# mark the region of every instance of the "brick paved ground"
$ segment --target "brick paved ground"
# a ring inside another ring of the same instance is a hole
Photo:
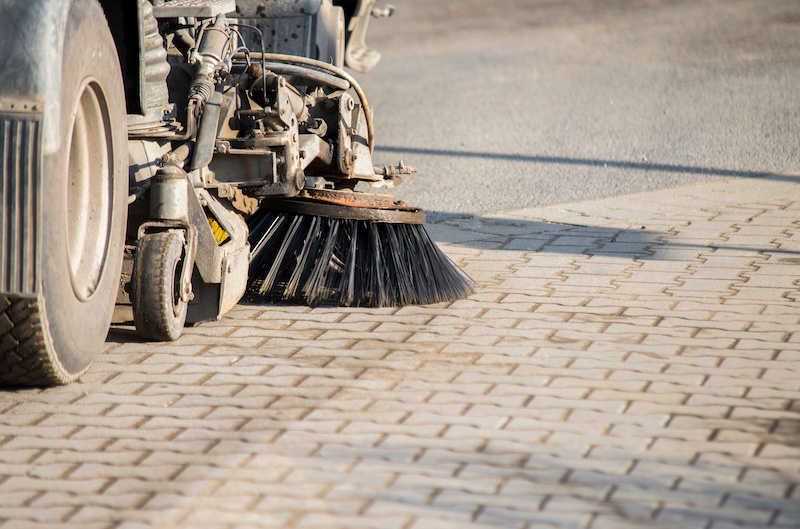
[[[0,392],[0,528],[274,527],[301,528],[664,528],[800,527],[800,285],[800,187],[794,174],[770,179],[736,181],[476,218],[451,218],[429,230],[481,285],[476,296],[448,305],[375,310],[240,305],[220,322],[190,329],[174,344],[139,343],[128,327],[116,328],[106,351],[82,382],[65,388]]]

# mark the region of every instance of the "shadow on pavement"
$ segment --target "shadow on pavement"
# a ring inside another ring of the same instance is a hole
[[[387,146],[375,147],[376,152],[397,153],[450,157],[478,158],[515,161],[545,164],[554,164],[584,166],[594,167],[599,166],[626,169],[715,176],[751,178],[766,177],[788,181],[796,181],[800,180],[797,176],[789,175],[772,174],[767,171],[747,171],[710,167],[706,167],[672,164],[603,159],[578,158],[574,157],[534,155],[511,153],[497,153],[474,151],[463,151]]]
[[[546,253],[564,253],[635,258],[646,260],[657,260],[666,258],[663,251],[676,250],[727,251],[781,254],[789,256],[800,255],[800,252],[773,248],[737,245],[727,245],[723,242],[704,244],[678,242],[669,240],[670,233],[649,229],[645,226],[626,229],[495,217],[432,211],[427,212],[429,222],[425,227],[436,242],[480,249]]]

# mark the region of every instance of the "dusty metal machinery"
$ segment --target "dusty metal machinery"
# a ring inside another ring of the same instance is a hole
[[[315,304],[374,305],[436,302],[468,294],[471,285],[423,233],[424,214],[390,197],[357,191],[357,183],[379,188],[394,186],[410,167],[373,167],[374,125],[366,95],[344,66],[366,73],[380,57],[365,45],[369,17],[390,15],[392,8],[376,9],[373,0],[34,0],[0,3],[0,24],[5,36],[0,71],[5,81],[0,88],[0,141],[4,142],[0,187],[0,383],[38,385],[69,383],[87,370],[106,337],[115,303],[131,303],[136,330],[147,339],[174,340],[180,336],[185,324],[218,319],[241,299],[247,288],[265,297]],[[260,205],[249,226],[245,219]]]

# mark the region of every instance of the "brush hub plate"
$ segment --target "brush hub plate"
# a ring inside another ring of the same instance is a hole
[[[420,208],[409,206],[394,196],[338,190],[316,189],[305,189],[294,198],[270,198],[262,200],[262,206],[275,210],[310,215],[343,219],[364,220],[375,222],[409,224],[425,224],[426,214]]]

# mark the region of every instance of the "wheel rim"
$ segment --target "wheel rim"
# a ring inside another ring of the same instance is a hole
[[[174,261],[172,276],[173,278],[172,306],[173,316],[180,319],[184,310],[184,303],[181,297],[181,281],[182,269],[183,253]]]
[[[92,296],[100,281],[106,259],[113,205],[112,186],[113,172],[111,155],[110,120],[107,105],[100,86],[94,80],[86,80],[80,90],[71,130],[68,167],[67,203],[68,208],[66,241],[70,278],[74,292],[79,299],[86,300]]]

